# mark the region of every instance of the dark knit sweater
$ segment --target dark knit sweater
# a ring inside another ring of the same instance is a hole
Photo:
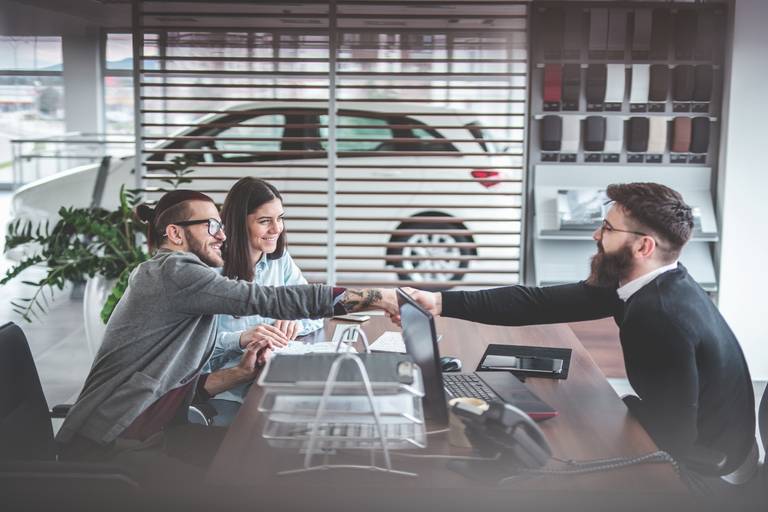
[[[716,307],[683,266],[679,265],[677,269],[661,274],[630,297],[626,304],[619,299],[614,289],[598,288],[582,283],[540,288],[516,286],[470,292],[443,292],[443,316],[499,325],[524,325],[581,321],[613,316],[619,328],[628,380],[641,400],[632,405],[631,410],[660,448],[682,458],[695,443],[727,454],[727,462],[723,472],[730,473],[744,461],[754,441],[755,425],[754,398],[750,375],[740,345]]]

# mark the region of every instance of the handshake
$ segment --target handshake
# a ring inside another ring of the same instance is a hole
[[[400,323],[399,306],[395,289],[371,288],[373,289],[346,289],[341,298],[340,303],[348,313],[372,309],[380,309],[384,311],[389,319],[399,325]],[[428,292],[406,287],[401,289],[409,295],[423,308],[436,317],[442,313],[442,297],[440,293]]]

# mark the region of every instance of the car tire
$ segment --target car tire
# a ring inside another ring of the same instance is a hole
[[[476,256],[476,250],[471,248],[449,247],[444,248],[418,247],[422,244],[443,243],[441,244],[473,243],[473,238],[469,236],[451,234],[429,233],[435,229],[467,230],[465,226],[457,222],[436,223],[402,222],[397,228],[398,231],[403,230],[411,231],[425,229],[424,233],[393,234],[390,239],[390,243],[409,243],[413,246],[387,248],[387,256],[408,257],[424,256],[429,257],[445,256],[445,260],[423,260],[387,259],[387,265],[400,269],[409,269],[413,272],[402,273],[398,271],[397,275],[399,280],[412,281],[416,284],[420,282],[431,281],[461,281],[465,274],[451,271],[468,268],[469,262],[465,260],[450,259],[457,256]],[[450,220],[451,217],[436,213],[426,213],[415,217],[445,217]]]

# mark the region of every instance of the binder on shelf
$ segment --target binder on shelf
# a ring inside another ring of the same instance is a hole
[[[692,153],[702,154],[707,153],[709,149],[709,145],[711,126],[710,121],[708,117],[697,117],[692,119],[691,124],[691,138],[689,151]]]
[[[689,152],[691,141],[692,122],[690,117],[675,117],[673,121],[673,129],[671,149],[672,152],[681,153],[685,153]]]
[[[581,117],[574,115],[568,115],[562,117],[562,139],[560,152],[565,153],[575,153],[579,152],[581,127]]]
[[[666,102],[668,96],[670,68],[665,64],[654,64],[650,66],[649,91],[648,100],[652,102]]]
[[[649,128],[649,118],[645,117],[631,117],[628,122],[627,131],[627,151],[634,152],[644,153],[648,150]]]
[[[583,9],[576,7],[566,7],[564,13],[563,56],[565,58],[580,58],[581,54],[582,40]]]
[[[650,58],[666,60],[669,55],[669,46],[671,35],[671,14],[667,8],[658,8],[653,9],[652,18],[651,45]]]
[[[666,117],[656,116],[649,119],[649,130],[647,150],[647,154],[656,154],[660,155],[665,153],[667,145],[668,120]]]
[[[606,65],[605,97],[604,99],[605,103],[615,103],[622,104],[624,100],[626,85],[626,69],[624,64],[611,63]]]
[[[694,44],[697,38],[697,11],[690,9],[681,9],[676,13],[674,25],[675,55],[677,59],[685,60],[693,58],[694,48]]]
[[[599,116],[589,116],[585,119],[584,128],[584,149],[587,151],[592,151],[599,152],[604,150],[606,134],[606,122],[605,117]]]
[[[626,44],[627,16],[627,10],[623,8],[615,8],[611,7],[609,13],[607,39],[607,49],[609,58],[623,58]]]
[[[586,86],[585,91],[588,104],[600,104],[605,101],[606,93],[607,68],[605,64],[590,64],[587,69],[586,76]]]
[[[590,20],[588,46],[590,56],[603,57],[607,48],[608,28],[608,8],[590,8]]]
[[[634,12],[634,26],[632,44],[632,51],[640,56],[646,55],[650,50],[651,40],[652,14],[649,9],[636,9]]]
[[[650,76],[650,64],[632,64],[630,95],[630,104],[646,104],[649,98]]]
[[[686,102],[694,100],[693,99],[695,79],[694,72],[694,67],[690,65],[677,65],[673,71],[673,86],[672,99],[675,101]]]
[[[577,64],[564,64],[562,71],[562,100],[564,109],[573,110],[578,110],[581,90],[581,67]]]
[[[542,117],[541,122],[541,132],[540,136],[541,140],[541,147],[542,151],[561,151],[562,131],[562,117],[555,115],[547,115]]]
[[[716,39],[716,23],[714,13],[710,11],[702,11],[698,13],[695,44],[694,47],[694,57],[697,59],[711,59],[713,56],[713,44]]]
[[[700,102],[709,102],[711,99],[713,84],[714,73],[712,65],[703,64],[695,66],[694,77],[694,89],[692,95],[693,101]]]
[[[562,8],[554,6],[540,9],[538,15],[540,22],[538,26],[543,30],[542,45],[543,58],[547,59],[558,59],[562,57],[563,39],[563,12]]]
[[[543,93],[543,100],[545,104],[550,103],[557,103],[559,104],[562,98],[562,66],[559,64],[546,64],[544,68]]]
[[[621,153],[623,145],[623,135],[624,121],[616,116],[606,117],[606,136],[604,146],[604,152],[614,154]]]

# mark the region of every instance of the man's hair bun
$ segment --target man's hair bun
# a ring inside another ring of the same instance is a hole
[[[153,218],[154,220],[155,209],[145,204],[141,204],[136,207],[135,212],[136,217],[143,222],[150,224],[152,224]]]

